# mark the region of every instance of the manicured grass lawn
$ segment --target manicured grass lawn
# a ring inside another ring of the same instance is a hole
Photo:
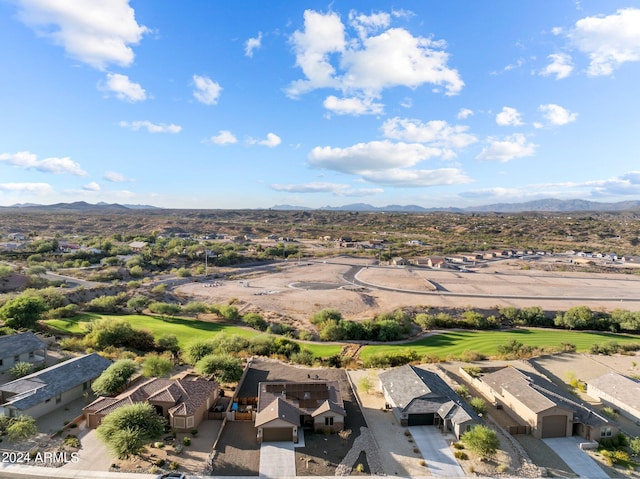
[[[300,343],[301,348],[310,350],[316,357],[325,358],[336,355],[340,354],[342,347],[341,345],[330,344],[314,343]]]
[[[136,329],[145,329],[151,331],[156,338],[164,334],[172,334],[176,336],[180,345],[184,346],[195,340],[207,338],[216,333],[224,333],[228,335],[237,335],[247,338],[252,338],[265,333],[245,328],[229,325],[182,318],[175,318],[163,319],[158,317],[143,315],[104,315],[92,313],[85,313],[72,318],[50,320],[44,321],[48,326],[63,333],[72,334],[81,334],[85,332],[87,323],[104,317],[127,320]],[[300,343],[301,347],[308,349],[317,357],[329,357],[340,353],[341,349],[340,345],[316,343]]]
[[[438,334],[408,343],[395,345],[372,345],[363,347],[359,355],[361,359],[366,359],[377,353],[387,353],[405,350],[414,350],[421,356],[428,355],[434,355],[442,359],[453,356],[459,356],[466,351],[473,351],[481,353],[487,356],[494,356],[497,352],[497,347],[505,344],[512,340],[516,340],[525,345],[545,347],[561,346],[563,342],[575,345],[578,352],[588,351],[591,345],[596,343],[601,344],[613,341],[620,343],[636,342],[640,344],[640,336],[621,334],[582,332],[555,330],[525,329],[519,329],[512,331],[455,331]]]
[[[79,334],[84,333],[86,324],[94,320],[105,317],[117,319],[123,319],[129,322],[133,328],[149,330],[156,337],[166,334],[172,334],[177,337],[179,344],[183,346],[197,339],[204,339],[213,334],[223,332],[229,335],[237,335],[248,338],[259,336],[260,332],[240,327],[183,318],[173,318],[165,319],[158,317],[143,315],[104,315],[92,313],[86,313],[71,318],[50,320],[44,321],[48,326],[64,333]]]

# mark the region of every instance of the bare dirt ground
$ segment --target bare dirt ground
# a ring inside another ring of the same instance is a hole
[[[377,267],[371,265],[371,260],[358,258],[338,257],[321,262],[283,263],[272,272],[253,269],[249,273],[240,268],[232,270],[234,279],[217,280],[207,283],[188,283],[177,288],[180,294],[215,303],[225,303],[235,297],[246,311],[277,312],[293,322],[307,322],[312,314],[324,308],[337,308],[347,319],[365,319],[400,307],[413,306],[494,308],[498,306],[514,306],[521,307],[538,306],[546,310],[565,310],[573,306],[586,305],[596,310],[610,310],[621,308],[635,311],[640,309],[640,275],[601,273],[572,273],[522,269],[522,262],[514,260],[495,261],[473,273],[412,267]],[[366,284],[364,288],[353,284],[349,272],[358,271],[356,279]],[[457,293],[461,296],[446,294]]]

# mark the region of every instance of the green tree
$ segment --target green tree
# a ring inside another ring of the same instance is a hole
[[[166,357],[155,354],[150,354],[146,356],[142,366],[142,374],[146,377],[161,377],[168,376],[171,372],[173,368],[173,362]]]
[[[201,359],[206,356],[214,352],[214,346],[210,341],[206,340],[201,340],[190,343],[184,351],[185,359],[189,364],[194,365]]]
[[[148,403],[137,403],[130,405],[122,406],[106,416],[97,430],[98,436],[118,458],[125,458],[140,453],[146,444],[158,438],[164,433],[165,419],[157,414],[153,406]]]
[[[135,295],[127,301],[127,307],[139,314],[149,303],[149,299],[144,296],[140,295]]]
[[[476,453],[483,459],[491,459],[496,453],[500,444],[499,439],[495,431],[492,430],[485,426],[478,425],[462,435],[461,440],[467,448]]]
[[[203,375],[215,375],[220,382],[233,382],[237,381],[241,378],[243,371],[242,362],[237,358],[225,355],[210,354],[210,355],[205,356],[196,363],[195,368],[196,372]]]
[[[33,364],[26,362],[21,361],[15,364],[9,370],[10,375],[13,379],[17,379],[29,375],[33,370]]]
[[[19,296],[8,301],[0,308],[0,318],[4,320],[6,325],[15,329],[20,329],[24,328],[29,329],[34,328],[38,320],[47,309],[46,305],[41,298],[33,296]]]
[[[36,420],[32,417],[24,415],[12,420],[6,430],[9,440],[15,442],[28,439],[37,433],[37,429]]]
[[[121,359],[109,366],[92,384],[92,389],[96,394],[109,396],[117,393],[123,389],[128,385],[130,379],[138,369],[138,365],[131,359]]]
[[[485,400],[479,397],[475,397],[470,400],[470,404],[474,411],[479,414],[483,414],[483,415],[487,413],[488,408],[487,404]]]
[[[156,348],[161,351],[168,351],[172,353],[175,358],[179,354],[180,348],[177,337],[171,334],[164,334],[157,338],[156,343]]]

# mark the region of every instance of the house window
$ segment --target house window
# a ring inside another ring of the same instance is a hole
[[[334,417],[332,416],[328,417],[325,417],[325,426],[333,426],[334,422]]]
[[[60,403],[62,398],[61,393],[57,393],[59,394],[56,394],[55,398],[56,402],[56,404],[59,404]]]
[[[19,355],[15,355],[14,358],[14,363],[16,363],[20,362],[20,357]]]
[[[28,353],[30,354],[28,355],[29,359],[34,359],[35,355],[33,351]]]
[[[90,386],[90,381],[88,381],[83,383],[83,391],[85,391],[89,390]]]
[[[3,366],[3,359],[0,359],[0,366]]]
[[[189,428],[194,426],[194,417],[192,416],[188,416],[186,419],[186,427]]]
[[[610,427],[602,427],[600,431],[601,438],[602,437],[611,437],[612,435],[612,431]]]
[[[472,427],[472,426],[473,425],[467,424],[465,429],[467,433],[468,432],[471,431]]]

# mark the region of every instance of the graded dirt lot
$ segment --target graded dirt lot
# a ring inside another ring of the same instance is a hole
[[[256,310],[266,312],[273,311],[294,321],[307,321],[312,314],[324,308],[337,308],[347,319],[365,319],[379,313],[391,311],[399,307],[413,306],[493,308],[500,306],[530,307],[537,306],[550,311],[565,310],[573,306],[586,305],[595,310],[612,310],[619,308],[635,311],[640,310],[640,275],[604,273],[573,273],[523,269],[523,262],[514,260],[495,261],[472,272],[466,272],[404,266],[375,266],[367,259],[344,257],[336,257],[325,261],[309,262],[283,262],[279,265],[261,268],[224,270],[228,279],[219,279],[205,283],[190,283],[179,287],[178,292],[186,296],[216,303],[224,303],[235,297],[244,311]]]

